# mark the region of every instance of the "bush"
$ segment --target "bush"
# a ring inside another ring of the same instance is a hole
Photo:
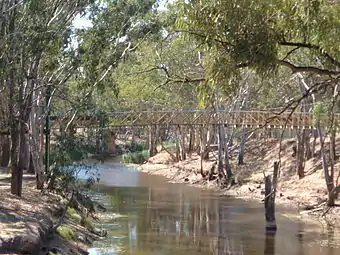
[[[125,163],[141,164],[149,158],[149,154],[148,150],[144,150],[142,151],[133,152],[129,152],[127,153],[122,155],[122,161]]]
[[[147,143],[143,142],[134,142],[132,143],[131,143],[130,147],[130,151],[133,152],[140,152],[144,151],[148,149],[148,147]]]

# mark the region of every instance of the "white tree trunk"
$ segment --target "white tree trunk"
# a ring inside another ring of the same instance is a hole
[[[33,167],[35,171],[37,184],[37,189],[43,189],[44,179],[43,165],[42,156],[42,144],[43,146],[42,140],[43,134],[42,129],[43,131],[42,124],[42,114],[40,106],[41,98],[41,92],[35,92],[34,98],[36,98],[35,103],[32,109],[30,118],[30,122],[31,132],[29,142],[31,151]]]

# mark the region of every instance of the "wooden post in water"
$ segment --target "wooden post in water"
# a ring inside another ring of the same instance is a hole
[[[265,211],[266,225],[266,229],[269,230],[276,231],[277,228],[275,216],[275,197],[277,181],[278,176],[279,162],[275,161],[274,164],[273,178],[271,178],[271,175],[267,176],[265,176]]]

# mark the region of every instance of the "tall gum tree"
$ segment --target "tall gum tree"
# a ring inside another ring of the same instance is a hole
[[[206,67],[205,81],[211,85],[221,84],[232,93],[238,88],[238,77],[242,69],[247,68],[251,69],[263,77],[267,77],[280,68],[288,69],[292,73],[308,74],[317,82],[312,84],[302,97],[307,97],[321,89],[329,89],[334,90],[340,76],[340,5],[335,1],[317,0],[277,1],[225,0],[211,1],[207,0],[195,1],[184,1],[180,0],[175,3],[182,11],[177,20],[178,31],[187,34],[189,38],[201,43],[208,53],[204,59]],[[327,188],[335,180],[326,179]],[[335,204],[329,201],[328,205]]]
[[[27,152],[27,143],[30,136],[35,144],[39,144],[38,138],[41,133],[36,136],[32,136],[30,124],[30,118],[34,102],[36,102],[36,96],[46,84],[44,78],[52,70],[47,70],[40,64],[52,55],[47,53],[50,46],[51,48],[51,42],[55,42],[54,48],[59,49],[63,47],[63,41],[59,38],[64,38],[64,34],[74,17],[78,14],[83,11],[86,6],[92,2],[90,0],[76,1],[65,0],[59,1],[54,0],[42,1],[33,0],[25,1],[11,0],[13,1],[1,1],[1,7],[3,16],[1,27],[3,33],[2,42],[2,60],[7,68],[2,70],[2,76],[7,89],[9,96],[8,106],[9,112],[11,147],[11,168],[12,174],[11,193],[21,196],[22,190],[22,179],[23,169],[27,164],[28,157],[24,157]],[[42,169],[37,166],[35,168],[37,175],[37,187],[42,188],[43,181]]]

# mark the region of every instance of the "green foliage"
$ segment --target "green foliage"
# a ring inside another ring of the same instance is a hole
[[[97,181],[99,181],[98,174],[96,170],[95,165],[88,164],[86,161],[88,158],[89,153],[95,153],[95,146],[94,141],[89,140],[80,135],[70,134],[65,133],[56,137],[56,143],[51,147],[50,160],[51,168],[48,174],[48,188],[51,189],[57,188],[55,186],[55,180],[58,179],[61,181],[58,188],[68,190],[70,185],[74,185],[78,180],[78,174],[82,169],[85,173],[87,178],[86,183],[87,186],[91,186]]]
[[[74,232],[71,227],[70,227],[66,225],[63,225],[59,226],[56,230],[56,231],[60,236],[69,241],[75,240],[75,236]]]
[[[129,152],[122,155],[122,161],[125,163],[141,164],[149,158],[149,151],[147,150],[143,150],[145,151]]]
[[[134,152],[140,152],[148,149],[148,146],[146,142],[133,142],[131,145],[131,151]]]
[[[206,69],[205,75],[207,85],[201,94],[208,96],[210,87],[222,86],[232,95],[239,87],[240,69],[247,67],[265,78],[271,76],[278,66],[285,66],[297,71],[299,67],[313,66],[306,71],[313,73],[319,73],[319,69],[326,68],[326,72],[321,71],[327,75],[327,71],[336,71],[339,66],[340,52],[339,44],[340,40],[339,32],[340,6],[333,1],[308,1],[300,0],[278,1],[228,0],[212,1],[208,0],[196,1],[177,1],[176,5],[180,10],[177,20],[177,26],[182,30],[189,41],[194,40],[202,45],[202,49],[206,54],[204,61]],[[322,63],[322,68],[314,63],[317,57]]]
[[[168,149],[175,148],[176,146],[176,141],[174,140],[166,140],[168,141],[163,141],[162,143],[164,147]]]
[[[92,220],[88,217],[84,216],[81,219],[80,224],[84,227],[91,230],[94,229],[94,225]]]
[[[80,223],[82,219],[82,217],[74,208],[68,207],[66,212],[66,216],[71,219],[76,221],[76,222]]]

